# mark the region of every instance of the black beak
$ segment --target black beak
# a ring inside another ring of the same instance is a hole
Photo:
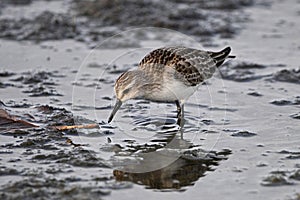
[[[117,100],[114,107],[112,112],[110,116],[109,117],[108,122],[109,124],[112,120],[114,116],[118,110],[121,106],[122,105],[122,101],[118,99]]]

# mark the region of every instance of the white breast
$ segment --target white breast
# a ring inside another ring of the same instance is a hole
[[[178,100],[184,101],[186,100],[197,90],[198,86],[193,86],[195,87],[189,86],[187,86],[181,82],[177,80],[173,79],[173,81],[170,81],[164,82],[163,86],[158,90],[153,91],[148,97],[149,100],[157,101],[161,101],[166,102]]]
[[[167,97],[167,96],[171,97],[172,100],[186,100],[197,90],[198,86],[188,86],[181,82],[182,81],[175,80],[171,82],[167,81],[163,90],[162,89],[162,94]]]

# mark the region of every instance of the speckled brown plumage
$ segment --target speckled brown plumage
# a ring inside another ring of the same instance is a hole
[[[182,80],[186,85],[191,86],[195,86],[207,79],[211,77],[215,71],[216,67],[220,66],[224,61],[230,52],[230,48],[228,47],[223,50],[219,52],[211,52],[194,49],[190,48],[182,47],[163,47],[155,50],[151,52],[143,58],[139,65],[139,68],[146,71],[153,71],[153,70],[157,71],[164,70],[166,66],[172,68],[177,72],[173,75],[177,78]]]

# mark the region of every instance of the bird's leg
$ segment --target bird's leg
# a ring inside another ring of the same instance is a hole
[[[177,119],[178,117],[177,122],[177,124],[182,128],[184,124],[184,104],[179,102],[179,100],[177,100],[175,101],[177,108]]]
[[[181,106],[179,100],[177,100],[175,101],[177,108],[177,118],[179,118],[181,114]]]
[[[179,124],[181,128],[183,128],[185,120],[184,117],[184,105],[182,102],[181,109],[181,113],[180,117],[181,119],[180,120],[180,124]]]

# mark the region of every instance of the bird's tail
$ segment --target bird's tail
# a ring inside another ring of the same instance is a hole
[[[222,50],[218,52],[208,52],[211,57],[215,62],[217,67],[221,66],[221,65],[225,60],[227,58],[235,58],[235,56],[229,55],[231,51],[231,48],[229,47],[227,47]]]

